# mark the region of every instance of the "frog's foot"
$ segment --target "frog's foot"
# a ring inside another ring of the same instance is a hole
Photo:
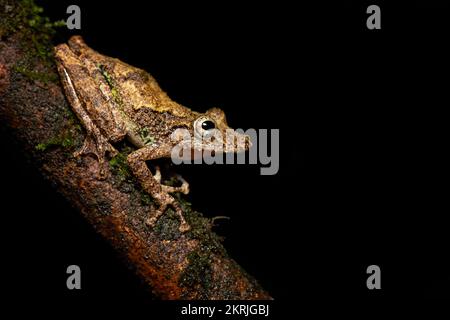
[[[188,194],[189,192],[189,184],[181,175],[177,174],[175,176],[182,184],[181,186],[177,187],[169,186],[161,184],[161,173],[159,166],[155,166],[155,175],[153,176],[161,185],[161,188],[164,192],[169,193],[180,192],[184,194]]]
[[[153,227],[169,205],[174,209],[180,220],[179,232],[184,232],[189,231],[190,227],[184,218],[182,209],[179,203],[168,193],[164,191],[159,181],[161,180],[161,174],[157,172],[154,176],[145,161],[164,157],[166,155],[170,155],[170,148],[165,149],[160,147],[156,149],[153,147],[145,147],[137,150],[128,155],[127,160],[130,167],[134,175],[139,181],[144,191],[151,195],[156,202],[161,206],[158,209],[151,213],[149,217],[146,219],[146,223],[151,227]]]
[[[100,180],[106,178],[107,173],[109,169],[108,163],[106,161],[106,152],[111,156],[115,156],[118,152],[107,140],[104,136],[99,133],[98,134],[90,133],[88,132],[83,145],[79,150],[74,153],[74,156],[77,157],[90,154],[94,155],[97,159],[99,164],[99,168],[97,172],[97,176]]]
[[[150,226],[150,227],[154,227],[159,218],[165,211],[169,205],[173,208],[179,217],[180,221],[179,231],[183,233],[190,230],[190,226],[186,221],[183,215],[183,211],[177,201],[171,196],[165,192],[161,192],[157,197],[155,197],[160,204],[160,206],[154,213],[150,215],[146,221],[146,224]]]

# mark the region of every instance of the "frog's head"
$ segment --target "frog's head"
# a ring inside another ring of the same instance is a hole
[[[252,145],[249,136],[234,130],[228,126],[224,112],[218,108],[213,108],[208,110],[204,113],[199,115],[193,122],[192,128],[194,136],[194,149],[215,152],[242,152],[248,150]]]

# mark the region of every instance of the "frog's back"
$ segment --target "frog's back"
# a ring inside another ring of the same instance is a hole
[[[127,113],[135,111],[142,108],[149,108],[154,111],[160,113],[169,113],[177,117],[185,118],[190,117],[196,113],[190,109],[170,99],[170,98],[160,87],[155,79],[150,74],[143,70],[129,65],[117,59],[114,59],[113,72],[122,99]]]
[[[171,100],[169,96],[162,90],[155,79],[147,72],[139,68],[130,65],[118,59],[109,57],[99,53],[86,45],[81,37],[77,36],[73,36],[69,41],[69,45],[77,54],[95,62],[95,63],[101,70],[116,98],[120,98],[126,113],[132,112],[141,108],[148,108],[161,113],[166,112],[178,117],[188,117],[195,113],[188,108],[181,105]]]

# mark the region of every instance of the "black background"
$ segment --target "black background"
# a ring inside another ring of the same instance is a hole
[[[446,30],[448,6],[437,2],[385,2],[343,1],[332,4],[318,1],[316,5],[299,4],[226,1],[214,2],[184,2],[128,1],[119,3],[78,1],[38,1],[53,20],[65,19],[67,5],[78,4],[82,12],[82,31],[60,30],[54,43],[65,42],[71,34],[81,34],[89,45],[98,51],[149,71],[174,100],[200,112],[218,106],[226,112],[229,124],[236,128],[280,128],[280,170],[276,176],[260,176],[258,166],[186,166],[179,169],[191,185],[190,202],[207,216],[225,215],[232,217],[229,222],[223,221],[216,231],[226,237],[225,245],[231,255],[279,301],[327,299],[396,299],[449,297],[448,226],[444,221],[449,209],[443,200],[449,170],[445,168],[444,114],[448,104],[448,34]],[[37,299],[66,302],[111,301],[145,302],[147,295],[142,284],[124,265],[114,252],[48,183],[42,180],[31,164],[25,163],[20,149],[7,138],[2,139],[3,197],[3,229],[8,229],[6,244],[8,277],[15,293]],[[81,265],[83,290],[76,292],[65,289],[65,268],[71,264]],[[382,11],[382,30],[367,30],[365,8],[370,4],[379,4]],[[369,291],[366,287],[366,267],[372,264],[380,265],[382,274],[382,290]]]

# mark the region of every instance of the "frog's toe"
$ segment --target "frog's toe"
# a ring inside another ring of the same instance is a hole
[[[181,192],[186,195],[189,194],[189,185],[185,186],[181,186],[180,188],[180,192]]]
[[[108,155],[111,157],[115,157],[119,152],[109,143],[108,142],[107,149]]]
[[[107,178],[109,171],[109,165],[107,161],[105,161],[105,158],[100,158],[98,162],[98,168],[96,172],[96,176],[98,180],[103,180]]]
[[[160,207],[149,216],[145,221],[148,226],[153,228],[155,226],[161,215],[163,215],[166,210],[168,206],[171,206],[179,217],[180,222],[179,231],[183,233],[189,231],[191,228],[184,218],[183,212],[178,202],[171,196],[167,194],[160,194],[159,203],[160,201]]]
[[[161,171],[159,167],[160,166],[155,166],[155,175],[154,173],[153,178],[159,183],[161,183],[161,177],[162,179]]]
[[[92,154],[96,154],[96,152],[97,150],[95,141],[91,135],[87,135],[85,139],[82,147],[78,150],[73,153],[74,158],[75,157],[79,157],[85,155]]]
[[[189,224],[186,221],[184,217],[183,212],[180,206],[177,202],[175,202],[171,204],[174,208],[176,212],[179,217],[180,222],[179,231],[182,233],[189,231],[191,228]]]
[[[186,223],[188,222],[182,222],[179,227],[179,231],[182,233],[189,231],[192,228]]]
[[[177,175],[178,180],[181,182],[182,182],[182,184],[179,188],[179,191],[186,195],[189,194],[189,184],[181,175]]]
[[[176,175],[177,179],[181,182],[182,182],[182,185],[177,187],[169,186],[165,185],[161,185],[162,190],[165,192],[169,193],[180,192],[187,195],[188,193],[189,195],[189,183],[185,180],[179,175]]]
[[[106,160],[106,153],[113,157],[113,156],[117,155],[117,151],[103,136],[97,135],[88,134],[85,139],[83,146],[73,154],[76,158],[85,155],[92,155],[96,157],[98,161],[97,179],[102,179],[106,178],[109,170],[109,166]]]
[[[189,192],[189,188],[188,186],[172,187],[174,186],[161,185],[161,188],[163,192],[169,193],[173,193],[180,192],[184,194],[188,194]]]
[[[85,139],[83,146],[77,151],[74,154],[75,157],[78,157],[82,155],[93,154],[99,159],[105,157],[106,153],[113,157],[119,153],[103,136],[99,136],[88,134]]]
[[[155,225],[158,219],[158,217],[153,216],[149,217],[146,221],[146,223],[148,226],[153,228]]]

